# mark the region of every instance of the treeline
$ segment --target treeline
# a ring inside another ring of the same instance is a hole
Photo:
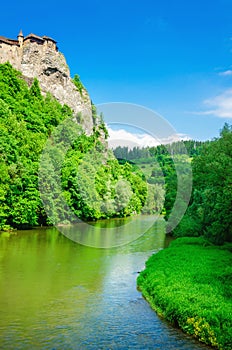
[[[42,97],[38,81],[35,79],[30,88],[22,78],[21,74],[7,63],[0,65],[0,229],[19,228],[27,228],[41,224],[46,225],[52,223],[67,223],[69,219],[69,208],[79,219],[88,220],[118,216],[125,216],[135,213],[139,213],[145,202],[147,193],[147,187],[140,172],[135,170],[130,164],[121,165],[111,156],[107,154],[104,145],[100,141],[105,130],[103,122],[95,127],[92,136],[86,136],[80,125],[77,133],[73,134],[73,126],[78,124],[80,116],[76,117],[76,123],[74,123],[74,117],[69,107],[60,105],[50,94]],[[44,155],[43,151],[47,143],[48,137],[52,135],[51,146]],[[41,190],[49,194],[43,204],[40,195]],[[49,219],[46,210],[46,204],[53,208]],[[104,159],[103,165],[93,159],[99,157],[99,153]],[[40,162],[42,151],[43,155],[42,170]],[[95,173],[94,183],[90,174]],[[69,147],[65,149],[65,143],[69,142]],[[92,154],[91,163],[88,157]],[[123,191],[122,183],[126,184]],[[67,205],[63,205],[64,199]],[[59,180],[61,187],[60,191]]]
[[[118,146],[113,151],[116,158],[120,159],[134,160],[138,160],[138,159],[142,162],[148,162],[148,158],[152,163],[152,157],[161,155],[174,154],[187,154],[191,157],[199,153],[200,148],[206,143],[201,141],[189,140],[184,141],[180,141],[165,145],[159,145],[155,147],[142,147],[144,148],[134,147],[131,149],[125,146],[124,147]]]

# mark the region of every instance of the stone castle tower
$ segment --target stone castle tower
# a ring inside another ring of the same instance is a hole
[[[22,31],[21,29],[17,37],[18,38],[18,42],[21,49],[23,46],[24,37]]]

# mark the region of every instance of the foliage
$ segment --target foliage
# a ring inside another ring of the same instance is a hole
[[[102,116],[95,118],[100,120],[95,126],[91,136],[87,136],[79,125],[73,122],[73,115],[69,107],[60,105],[49,93],[46,97],[41,95],[38,80],[35,79],[30,88],[22,78],[20,73],[13,69],[10,63],[0,65],[0,205],[0,229],[17,228],[28,228],[34,226],[61,222],[68,223],[70,209],[80,218],[86,220],[116,216],[124,216],[141,211],[146,199],[147,190],[142,174],[128,164],[120,165],[112,155],[108,155],[100,140],[105,127]],[[41,200],[38,182],[39,162],[46,144],[50,146],[43,158],[43,167],[40,171],[40,186],[46,189],[47,197],[43,198],[46,208],[51,215],[49,220]],[[92,199],[89,203],[85,197],[88,188]],[[123,184],[128,183],[127,190],[123,192]],[[93,182],[91,174],[96,174]],[[101,158],[104,164],[98,163]]]
[[[203,235],[216,244],[222,244],[226,241],[232,241],[232,190],[231,186],[232,180],[232,127],[226,123],[222,130],[219,138],[212,141],[202,142],[192,141],[194,140],[176,142],[169,145],[161,145],[156,147],[139,149],[137,146],[131,150],[126,147],[119,147],[114,150],[114,154],[122,161],[122,159],[128,159],[136,164],[144,173],[149,185],[160,185],[160,189],[165,189],[165,198],[163,211],[170,227],[173,227],[172,223],[180,220],[179,213],[184,210],[173,210],[174,203],[177,209],[186,206],[186,200],[187,186],[189,185],[190,167],[185,165],[192,164],[193,176],[193,190],[190,205],[185,216],[179,224],[173,231],[173,235],[177,237],[184,236],[198,236]],[[169,233],[168,225],[167,229]]]
[[[37,178],[38,168],[38,159],[44,144],[52,129],[72,112],[68,109],[63,107],[55,100],[50,96],[42,97],[38,84],[38,81],[34,81],[30,89],[27,85],[21,78],[20,73],[13,69],[9,64],[0,65],[0,176],[1,180],[0,187],[0,199],[1,203],[0,220],[0,228],[5,228],[9,225],[13,227],[26,227],[36,225],[40,223],[44,215],[42,209],[41,202],[38,190]]]
[[[153,201],[153,207],[151,210],[151,196],[148,191],[148,196],[146,206],[143,210],[144,213],[157,213],[157,208],[163,208],[161,210],[167,220],[172,215],[171,226],[175,222],[181,220],[178,216],[183,212],[182,208],[185,208],[188,203],[188,199],[185,194],[189,192],[187,187],[191,181],[189,180],[191,173],[190,159],[189,155],[199,154],[199,150],[204,143],[195,141],[180,141],[167,145],[160,145],[156,147],[148,148],[141,148],[135,147],[131,150],[126,147],[117,147],[114,151],[114,153],[121,163],[123,159],[129,159],[130,162],[134,162],[143,172],[146,178],[148,184],[148,188],[155,190],[157,200]],[[181,208],[181,210],[172,211],[175,201],[176,203],[176,209]],[[159,197],[159,205],[157,206],[157,201]],[[170,231],[168,225],[166,230]],[[178,182],[182,185],[178,187]],[[164,194],[165,192],[165,200],[163,200]],[[149,200],[150,204],[148,206],[147,204]]]
[[[148,191],[146,201],[144,206],[142,210],[143,213],[146,214],[152,215],[153,214],[159,214],[162,212],[164,203],[165,196],[165,192],[164,187],[158,184],[148,184]]]
[[[231,301],[232,293],[232,286],[231,282],[232,270],[232,256],[230,251],[211,244],[206,240],[202,238],[180,238],[171,243],[170,247],[154,255],[147,261],[145,270],[140,273],[137,282],[143,294],[157,312],[171,322],[179,326],[186,332],[196,337],[201,341],[224,350],[231,349],[232,345],[232,305]]]
[[[150,156],[149,148],[143,148],[135,147],[132,149],[127,148],[129,147],[123,147],[119,146],[113,150],[115,157],[120,159],[133,160],[137,159],[142,160],[140,159],[145,159],[145,163],[147,161],[146,157],[147,158],[151,157]]]
[[[226,241],[232,241],[232,218],[231,214],[232,208],[232,127],[226,124],[221,133],[220,138],[204,145],[199,155],[193,159],[192,165],[193,171],[193,192],[192,201],[187,213],[174,233],[176,236],[187,235],[203,235],[216,244],[222,244]],[[192,229],[188,230],[192,224]]]
[[[131,149],[125,146],[123,147],[119,146],[114,149],[114,153],[117,159],[118,158],[129,160],[139,160],[139,162],[144,163],[153,162],[154,157],[165,155],[182,154],[188,154],[190,158],[198,154],[200,150],[205,143],[206,142],[191,140],[186,141],[180,141],[171,143],[171,145],[159,145],[155,147],[147,147],[143,148],[135,147]]]
[[[72,80],[77,89],[81,95],[82,97],[82,92],[84,88],[83,84],[82,83],[78,74],[75,74],[73,79]]]
[[[89,152],[77,157],[74,145],[74,151],[67,155],[63,169],[63,175],[65,172],[65,179],[63,183],[63,189],[69,192],[69,204],[74,213],[80,218],[87,220],[105,218],[127,216],[134,213],[140,213],[146,199],[147,190],[146,185],[142,178],[141,174],[132,172],[132,167],[127,163],[121,166],[112,155],[100,152],[94,148],[89,149]]]

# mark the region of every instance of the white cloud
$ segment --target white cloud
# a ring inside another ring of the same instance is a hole
[[[123,129],[115,130],[114,130],[109,127],[108,128],[109,136],[108,143],[110,148],[114,148],[118,146],[122,146],[121,147],[125,146],[131,149],[131,148],[136,147],[145,147],[150,146],[150,147],[159,145],[161,143],[160,142],[150,135],[146,134],[139,134],[131,133]]]
[[[187,135],[181,134],[172,135],[169,137],[165,139],[159,140],[152,136],[153,135],[145,134],[131,133],[127,131],[124,129],[114,130],[112,129],[108,126],[109,137],[108,142],[110,148],[115,148],[118,146],[124,147],[122,146],[129,147],[127,148],[131,149],[134,147],[139,147],[139,148],[156,146],[161,144],[166,144],[181,140],[186,140],[190,139]]]
[[[219,75],[222,76],[232,76],[232,70],[225,70],[227,71],[220,72]]]
[[[229,89],[224,92],[216,97],[205,100],[204,103],[209,109],[205,111],[199,113],[197,114],[207,115],[211,115],[222,118],[232,118],[232,89]]]

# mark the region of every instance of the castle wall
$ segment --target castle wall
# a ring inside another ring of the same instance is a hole
[[[44,46],[47,48],[52,49],[56,51],[57,50],[56,43],[52,41],[46,40],[45,39]]]
[[[9,61],[12,65],[14,67],[19,70],[21,65],[21,54],[20,49],[19,47],[15,45],[11,45],[1,42],[0,45],[0,63],[3,63]]]

